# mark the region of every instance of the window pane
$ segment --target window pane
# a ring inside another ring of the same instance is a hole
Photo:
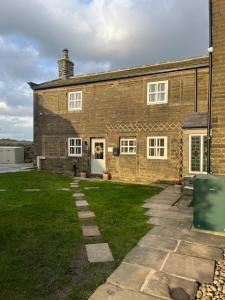
[[[158,144],[162,147],[164,147],[164,138],[160,138],[160,143]]]
[[[149,87],[149,92],[151,93],[155,93],[157,90],[157,84],[150,84]]]
[[[158,101],[165,101],[165,93],[159,93],[158,96]]]
[[[156,94],[150,94],[149,97],[149,101],[151,102],[155,102],[156,100]]]
[[[76,146],[81,146],[81,139],[76,139]]]
[[[159,83],[158,86],[158,92],[162,92],[165,91],[165,83]]]
[[[192,136],[191,139],[191,170],[196,172],[200,172],[201,170],[201,165],[200,161],[201,157],[201,136]]]
[[[81,102],[80,101],[76,101],[75,104],[75,108],[81,108]]]
[[[75,144],[75,140],[74,139],[70,139],[70,146],[74,146]]]
[[[207,150],[208,141],[207,136],[204,136],[203,139],[203,172],[207,172],[207,152],[208,148]]]
[[[164,148],[160,148],[160,157],[164,157]]]
[[[150,142],[150,146],[153,147],[155,146],[155,139],[151,139],[149,140]]]
[[[69,98],[71,101],[75,100],[75,95],[76,94],[72,93],[70,95],[69,93]]]
[[[81,100],[81,93],[76,93],[76,95],[75,99],[77,100]]]
[[[150,156],[154,157],[155,155],[155,150],[156,149],[152,148],[150,150]]]

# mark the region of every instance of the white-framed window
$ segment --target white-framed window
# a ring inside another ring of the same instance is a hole
[[[78,157],[82,156],[82,138],[68,138],[68,156],[74,156]]]
[[[68,95],[68,110],[81,110],[82,108],[82,91],[77,91],[75,92],[69,92]]]
[[[120,153],[123,154],[136,154],[137,142],[135,138],[121,138],[120,141]]]
[[[208,144],[207,134],[190,134],[189,137],[189,173],[196,174],[206,174],[207,172],[207,142]]]
[[[147,137],[147,158],[150,159],[167,159],[167,137],[163,137],[161,136],[159,137]]]
[[[151,105],[152,104],[156,104],[167,103],[168,101],[168,81],[160,81],[156,82],[149,82],[147,86],[147,104]]]

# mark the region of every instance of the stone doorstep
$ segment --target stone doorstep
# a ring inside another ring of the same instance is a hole
[[[118,268],[113,272],[107,280],[107,284],[108,283],[116,284],[122,288],[128,289],[136,291],[139,291],[149,273],[150,273],[152,269],[144,267],[128,263],[122,262]]]
[[[106,283],[97,288],[97,290],[90,296],[89,300],[163,300],[163,299],[150,296],[151,295],[145,295],[145,294],[121,288],[115,285]]]
[[[86,237],[96,237],[101,235],[99,230],[98,226],[94,225],[83,225],[82,228],[83,236]]]
[[[93,212],[89,211],[78,211],[78,216],[80,219],[84,219],[93,218],[95,217],[95,214]]]
[[[76,197],[85,197],[85,194],[83,193],[75,193],[71,196]]]
[[[152,271],[147,278],[143,286],[142,285],[141,291],[147,294],[153,295],[164,298],[169,299],[195,300],[195,297],[196,291],[198,287],[198,286],[197,282],[193,281],[191,281],[176,277],[162,272]]]
[[[103,262],[109,262],[114,260],[110,249],[108,243],[100,243],[96,244],[86,244],[85,246],[87,254],[88,260],[88,261],[92,263]]]
[[[85,200],[79,200],[75,201],[76,206],[79,207],[87,207],[88,206],[88,202]]]
[[[173,251],[177,248],[178,244],[178,240],[167,238],[158,236],[150,235],[152,234],[147,234],[139,241],[138,246],[141,247],[153,249],[156,249],[168,252],[169,251]]]
[[[158,226],[164,226],[168,225],[174,227],[182,229],[190,229],[192,225],[192,220],[188,220],[184,221],[169,219],[156,217],[152,217],[146,222],[149,224],[155,225]]]
[[[209,283],[213,281],[215,265],[215,261],[206,259],[183,255],[171,252],[164,265],[162,269],[162,271],[168,273],[172,275],[189,279],[195,280],[201,283],[209,282]]]
[[[179,254],[192,256],[202,258],[216,260],[222,259],[223,257],[223,250],[219,248],[205,245],[196,244],[184,241],[181,241],[181,242],[176,252],[177,253]]]
[[[134,248],[128,254],[124,259],[124,262],[131,264],[139,265],[140,266],[153,269],[155,270],[159,270],[164,262],[166,257],[167,257],[168,251],[163,251],[161,250],[148,247],[140,246],[139,245]]]

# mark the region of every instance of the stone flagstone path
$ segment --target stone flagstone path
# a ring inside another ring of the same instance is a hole
[[[223,253],[222,249],[225,245],[225,237],[191,230],[192,220],[192,209],[184,205],[178,205],[181,194],[175,190],[174,186],[168,186],[159,194],[145,201],[143,207],[149,209],[145,214],[150,217],[148,223],[155,225],[139,242],[137,246],[126,256],[120,265],[110,276],[105,283],[99,287],[89,299],[94,300],[158,300],[162,299],[187,300],[194,300],[197,288],[199,283],[212,282],[213,280],[215,265],[215,260],[223,258]]]
[[[114,260],[110,249],[108,243],[96,243],[90,244],[90,240],[89,243],[85,245],[88,261],[91,263],[109,262]],[[79,178],[75,178],[73,182],[69,185],[73,188],[77,190],[76,191],[73,195],[73,196],[76,200],[75,199],[75,204],[78,210],[78,217],[82,220],[86,220],[86,223],[90,218],[92,221],[95,216],[95,215],[90,209],[87,200],[85,200],[85,194],[78,190],[79,186]],[[102,235],[101,234],[97,225],[93,225],[91,221],[91,225],[84,224],[86,225],[82,225],[82,231],[84,238],[89,238],[93,237],[98,238]]]

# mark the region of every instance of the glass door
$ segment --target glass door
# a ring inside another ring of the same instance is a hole
[[[190,145],[189,152],[189,172],[192,173],[199,174],[203,174],[207,173],[207,135],[205,134],[194,134],[189,136],[189,147]]]

